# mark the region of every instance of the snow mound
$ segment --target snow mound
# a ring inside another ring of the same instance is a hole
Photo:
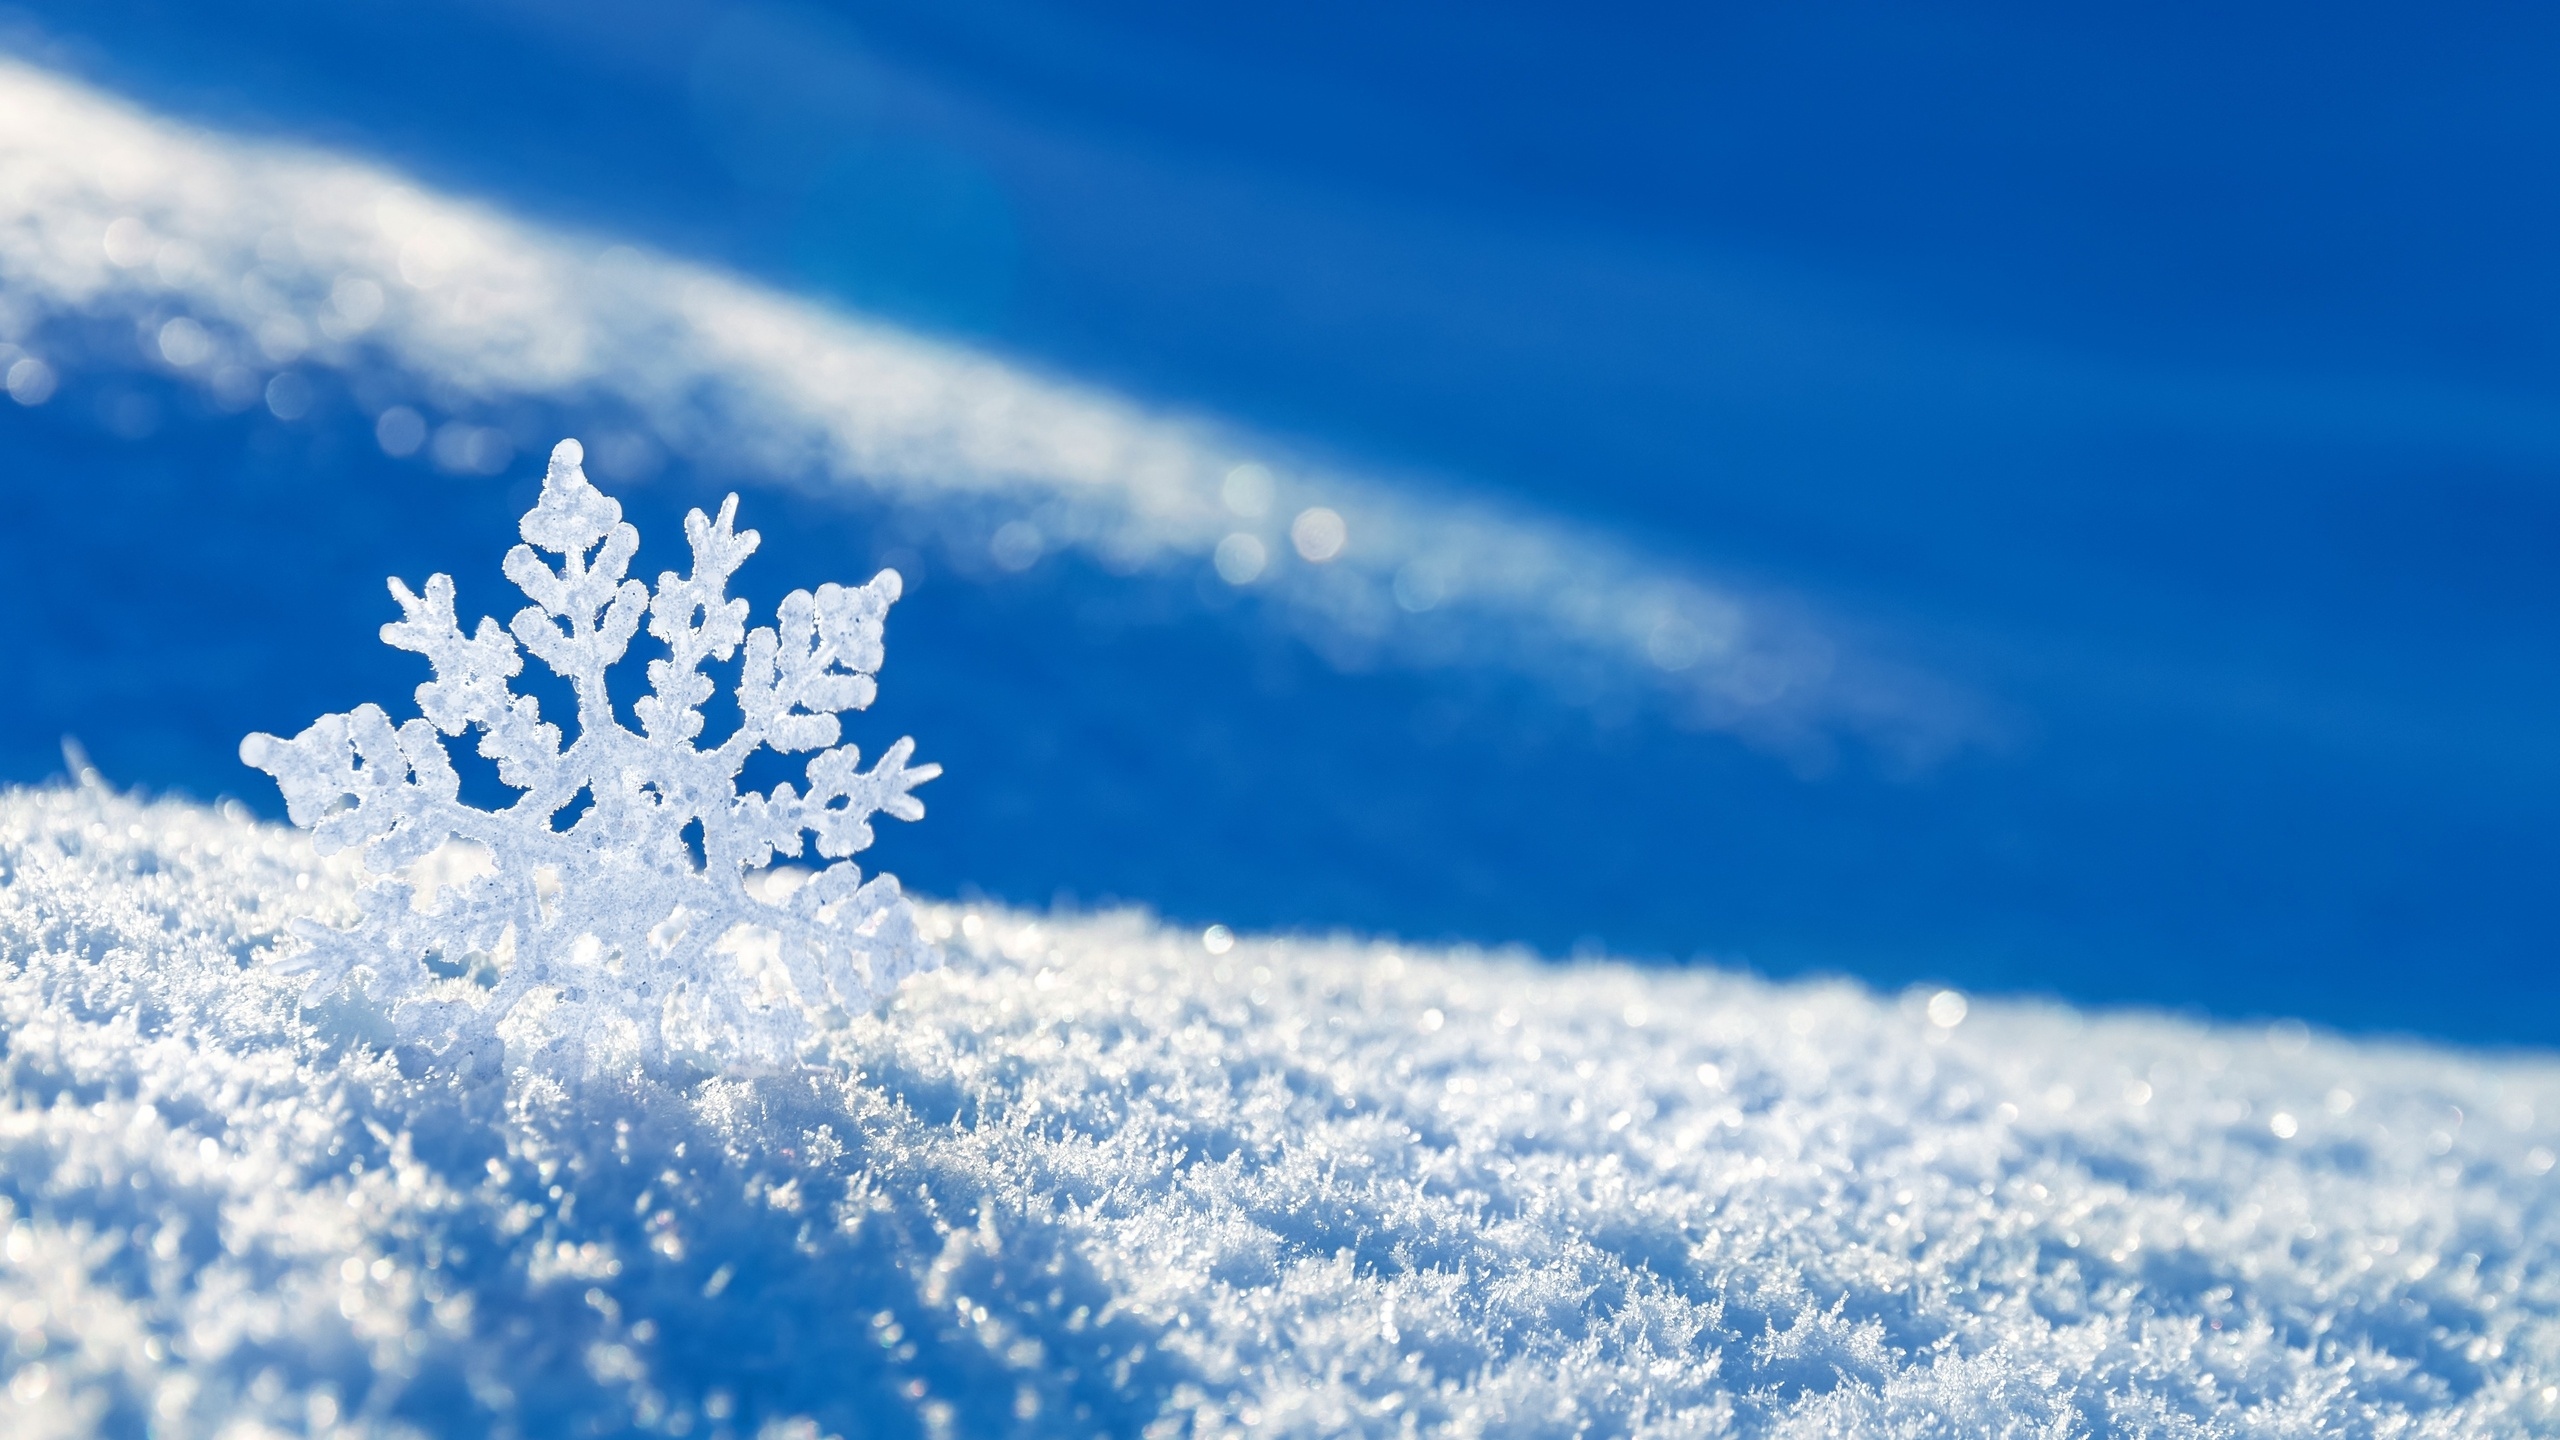
[[[1011,570],[1075,549],[1117,575],[1175,567],[1251,597],[1339,665],[1468,663],[1634,701],[1657,694],[1675,717],[1805,757],[1859,736],[1917,764],[1991,733],[1978,701],[1859,645],[1796,601],[1749,590],[1558,514],[1347,471],[1284,445],[807,301],[730,274],[486,208],[369,162],[179,121],[0,53],[0,388],[35,404],[81,372],[129,366],[139,337],[149,371],[183,377],[224,410],[253,406],[277,382],[293,415],[344,384],[379,425],[385,449],[461,475],[507,471],[510,416],[567,405],[606,421],[596,452],[605,478],[643,478],[669,455],[720,455],[722,471],[793,485],[817,483],[888,502],[913,526]]]
[[[2560,1070],[2548,1063],[2181,1023],[1675,972],[1309,939],[1238,940],[1219,953],[1135,914],[1056,918],[928,906],[951,962],[831,1035],[828,1064],[746,1077],[662,1070],[615,1082],[426,1064],[357,999],[311,1011],[261,958],[298,919],[344,923],[356,892],[299,837],[232,812],[124,799],[95,786],[0,793],[0,1431],[19,1437],[79,1434],[1286,1435],[2527,1435],[2560,1425],[2560,1220],[2551,1199]]]

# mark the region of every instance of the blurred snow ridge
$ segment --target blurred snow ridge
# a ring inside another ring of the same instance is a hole
[[[1729,731],[1816,763],[1838,736],[1861,736],[1901,762],[1922,762],[1971,736],[1981,718],[1942,685],[1842,646],[1826,627],[1778,597],[1752,596],[1555,517],[1287,459],[1265,443],[889,326],[829,311],[701,266],[540,229],[481,206],[429,193],[382,169],[326,154],[190,130],[37,68],[0,58],[0,379],[20,404],[46,403],[84,367],[138,365],[200,385],[223,405],[298,419],[315,405],[314,375],[354,381],[383,449],[464,474],[499,474],[522,443],[494,420],[506,405],[534,398],[625,417],[627,427],[591,437],[600,475],[644,474],[670,452],[762,480],[856,486],[964,534],[1001,570],[1022,570],[1067,547],[1118,573],[1183,566],[1255,596],[1338,664],[1469,664],[1524,669],[1576,695],[1649,695],[1688,724]]]
[[[1741,978],[1327,940],[1176,934],[1137,914],[1050,917],[929,907],[951,962],[833,1032],[824,1064],[760,1075],[658,1067],[573,1093],[543,1071],[507,1064],[456,1075],[391,1042],[361,999],[307,1011],[266,959],[298,918],[344,918],[355,892],[295,834],[224,811],[122,798],[93,783],[0,794],[0,1430],[10,1435],[992,1435],[2529,1436],[2560,1426],[2560,1217],[2552,1202],[2560,1075],[2550,1064],[2256,1031]]]

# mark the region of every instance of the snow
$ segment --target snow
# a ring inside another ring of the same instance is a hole
[[[94,784],[0,794],[0,1293],[7,1434],[927,1434],[2525,1435],[2560,1425],[2560,1222],[2552,1203],[2560,1071],[2544,1060],[1984,1000],[1335,939],[1175,933],[1136,913],[1033,916],[959,905],[924,909],[950,960],[832,1032],[823,1064],[754,1074],[661,1068],[615,1080],[428,1063],[357,1000],[299,1010],[299,984],[266,962],[298,919],[352,916],[351,868],[240,812],[124,798]]]
[[[1984,739],[1997,729],[1975,699],[1890,657],[1862,653],[1830,619],[1569,519],[1403,477],[1351,471],[1278,442],[780,292],[726,272],[507,214],[342,154],[180,124],[67,77],[0,56],[0,376],[23,403],[39,403],[78,366],[128,365],[138,335],[146,367],[198,387],[227,409],[267,402],[281,419],[302,417],[325,386],[359,399],[387,450],[459,473],[503,474],[518,443],[507,428],[529,402],[565,403],[613,422],[591,437],[605,479],[641,476],[667,455],[714,457],[730,472],[877,496],[915,523],[1017,570],[1072,549],[1116,573],[1185,566],[1222,578],[1344,666],[1465,664],[1660,700],[1684,720],[1808,757],[1853,734],[1914,762]]]
[[[691,575],[662,572],[655,590],[626,574],[641,541],[616,502],[588,483],[575,439],[560,442],[503,570],[531,600],[504,630],[486,616],[466,635],[457,618],[451,576],[432,575],[423,597],[391,580],[403,618],[382,628],[384,642],[428,657],[435,677],[415,690],[424,717],[395,726],[377,705],[320,718],[292,740],[252,733],[240,758],[272,775],[321,856],[350,853],[371,876],[355,926],[306,925],[290,967],[313,974],[306,1001],[342,991],[363,968],[397,1035],[434,1048],[498,1046],[576,1070],[658,1059],[672,1048],[787,1063],[809,1037],[812,1018],[837,1007],[861,1008],[935,958],[893,876],[864,877],[849,857],[872,845],[872,817],[923,818],[913,788],[939,775],[939,765],[906,766],[913,742],[902,737],[866,772],[858,746],[842,743],[842,712],[865,710],[876,696],[886,613],[902,588],[893,569],[854,589],[830,583],[783,598],[776,627],[747,628],[748,602],[727,596],[728,581],[761,543],[757,531],[737,531],[734,493],[715,520],[690,512]],[[444,737],[469,733],[516,798],[494,811],[467,803]],[[649,662],[636,733],[623,724],[608,686],[646,615],[664,655]],[[527,649],[574,689],[575,739],[542,719],[538,699],[514,690]],[[715,683],[701,667],[740,654],[736,719],[716,745],[698,746]],[[804,795],[787,782],[741,796],[736,779],[752,754],[807,752]],[[776,859],[802,856],[809,833],[828,866],[776,871]]]

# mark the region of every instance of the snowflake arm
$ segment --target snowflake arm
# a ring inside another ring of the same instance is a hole
[[[688,516],[685,530],[695,558],[691,577],[662,572],[650,611],[650,633],[670,648],[669,657],[651,661],[648,672],[653,692],[635,705],[646,735],[653,739],[694,740],[704,725],[698,706],[712,695],[715,684],[699,670],[705,659],[728,660],[744,639],[748,602],[724,598],[728,579],[761,543],[757,531],[735,532],[736,496],[725,500],[716,521],[707,521],[698,510]]]
[[[485,616],[472,636],[465,638],[455,616],[453,583],[448,575],[431,575],[422,598],[395,577],[388,583],[404,617],[382,628],[385,643],[426,656],[438,677],[419,686],[414,694],[421,711],[443,734],[457,736],[475,725],[485,731],[478,752],[497,763],[503,783],[528,792],[527,801],[549,798],[548,815],[573,796],[576,789],[562,763],[560,731],[540,718],[538,700],[514,695],[506,683],[522,672],[522,658],[513,639]]]
[[[640,543],[636,528],[621,520],[619,504],[592,488],[579,468],[583,451],[556,448],[536,507],[525,516],[519,529],[524,541],[505,556],[504,573],[535,603],[519,611],[508,626],[518,641],[577,689],[581,742],[621,728],[613,715],[605,680],[608,669],[622,658],[650,601],[646,585],[624,577]],[[557,568],[537,555],[537,548],[560,557]]]

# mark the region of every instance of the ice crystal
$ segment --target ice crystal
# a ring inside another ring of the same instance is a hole
[[[940,768],[908,765],[913,742],[902,737],[866,771],[838,716],[874,700],[885,613],[902,586],[892,569],[853,589],[832,584],[786,596],[773,627],[746,628],[749,606],[725,588],[760,536],[733,528],[738,498],[686,518],[692,574],[661,573],[655,590],[625,575],[640,540],[615,501],[587,482],[578,441],[562,441],[503,571],[532,601],[503,629],[485,616],[468,635],[458,623],[451,577],[432,575],[422,595],[391,579],[403,618],[382,628],[384,642],[428,657],[435,675],[415,692],[423,717],[396,724],[374,704],[323,717],[289,741],[261,732],[242,741],[242,760],[271,774],[323,856],[354,850],[369,876],[352,927],[302,926],[310,946],[284,963],[309,975],[306,999],[325,999],[362,975],[400,1037],[467,1062],[499,1052],[559,1070],[683,1056],[752,1064],[788,1061],[824,1015],[857,1010],[936,957],[891,874],[865,879],[849,857],[872,844],[872,816],[922,817],[912,791]],[[466,803],[445,739],[471,730],[517,801],[494,811]],[[577,733],[570,741],[509,683],[522,672],[526,650],[575,688]],[[636,731],[622,724],[607,683],[644,620],[668,654],[649,663]],[[701,667],[741,652],[737,727],[716,745],[698,745],[714,683]],[[740,769],[758,748],[809,753],[806,794],[784,782],[765,793],[738,791]],[[780,868],[812,835],[825,869]]]

